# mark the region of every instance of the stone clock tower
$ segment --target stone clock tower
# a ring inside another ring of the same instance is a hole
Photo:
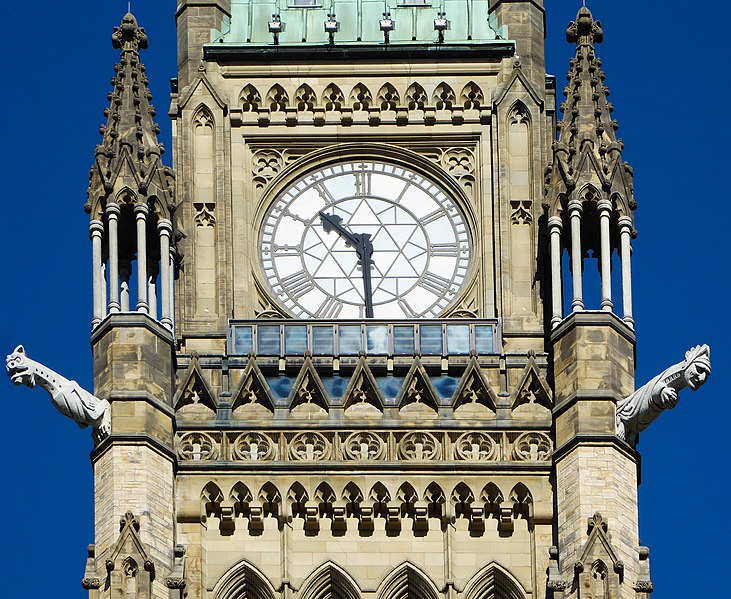
[[[585,7],[566,31],[575,47],[557,124],[555,78],[546,74],[543,50],[545,17],[543,0],[393,1],[346,1],[178,0],[178,63],[171,104],[174,170],[164,166],[142,56],[148,38],[130,13],[115,30],[112,43],[121,53],[89,185],[94,292],[94,396],[27,357],[21,346],[8,358],[8,369],[16,384],[43,384],[62,413],[94,428],[95,530],[83,582],[91,599],[408,599],[647,598],[652,591],[647,548],[640,546],[637,515],[638,435],[663,409],[674,406],[683,387],[699,388],[711,372],[708,347],[692,348],[682,361],[635,391],[631,280],[634,192],[596,47],[604,32]],[[597,258],[601,288],[587,290],[581,274],[590,259]]]

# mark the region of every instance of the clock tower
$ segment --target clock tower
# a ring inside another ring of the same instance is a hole
[[[94,429],[95,544],[90,546],[83,584],[92,599],[168,598],[211,599],[646,599],[652,591],[647,548],[640,546],[637,517],[638,434],[688,386],[696,390],[711,372],[707,346],[695,347],[681,361],[635,392],[631,270],[634,191],[596,46],[604,32],[585,7],[566,31],[577,52],[570,63],[561,123],[557,123],[555,79],[544,70],[544,0],[349,1],[177,0],[178,76],[172,82],[173,169],[164,166],[142,56],[148,37],[130,13],[112,35],[120,56],[90,180],[88,205],[94,265],[93,335],[95,388],[93,396],[29,359],[20,345],[7,362],[17,385],[42,380],[61,412]],[[601,281],[595,290],[581,275],[590,258],[596,258]]]

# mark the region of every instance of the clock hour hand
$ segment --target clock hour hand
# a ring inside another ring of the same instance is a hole
[[[373,318],[373,306],[371,273],[373,245],[370,239],[370,234],[354,234],[347,230],[342,224],[342,218],[336,215],[330,214],[320,211],[319,213],[323,228],[327,234],[333,230],[344,239],[347,245],[355,249],[361,265],[363,276],[365,308],[365,314],[366,318]]]

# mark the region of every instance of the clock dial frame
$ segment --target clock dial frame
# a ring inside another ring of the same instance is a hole
[[[426,318],[440,315],[458,295],[466,280],[473,252],[466,219],[453,199],[433,180],[409,168],[381,160],[348,160],[317,168],[286,186],[269,208],[262,223],[259,248],[264,277],[277,301],[297,318],[365,318],[365,304],[362,267],[358,252],[348,241],[348,236],[368,234],[373,245],[371,261],[372,299],[375,318]],[[324,227],[320,213],[326,213],[340,218],[346,232],[339,234]]]

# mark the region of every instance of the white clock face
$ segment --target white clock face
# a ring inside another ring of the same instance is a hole
[[[440,187],[428,179],[405,168],[384,162],[353,161],[335,164],[310,173],[289,186],[271,206],[263,222],[260,247],[263,270],[275,296],[294,316],[305,318],[365,318],[367,303],[371,303],[374,318],[419,318],[439,315],[456,296],[465,281],[471,257],[471,247],[465,220],[457,206]],[[363,273],[363,251],[353,242],[364,240],[373,249],[369,257],[371,293],[366,300],[368,286]]]

